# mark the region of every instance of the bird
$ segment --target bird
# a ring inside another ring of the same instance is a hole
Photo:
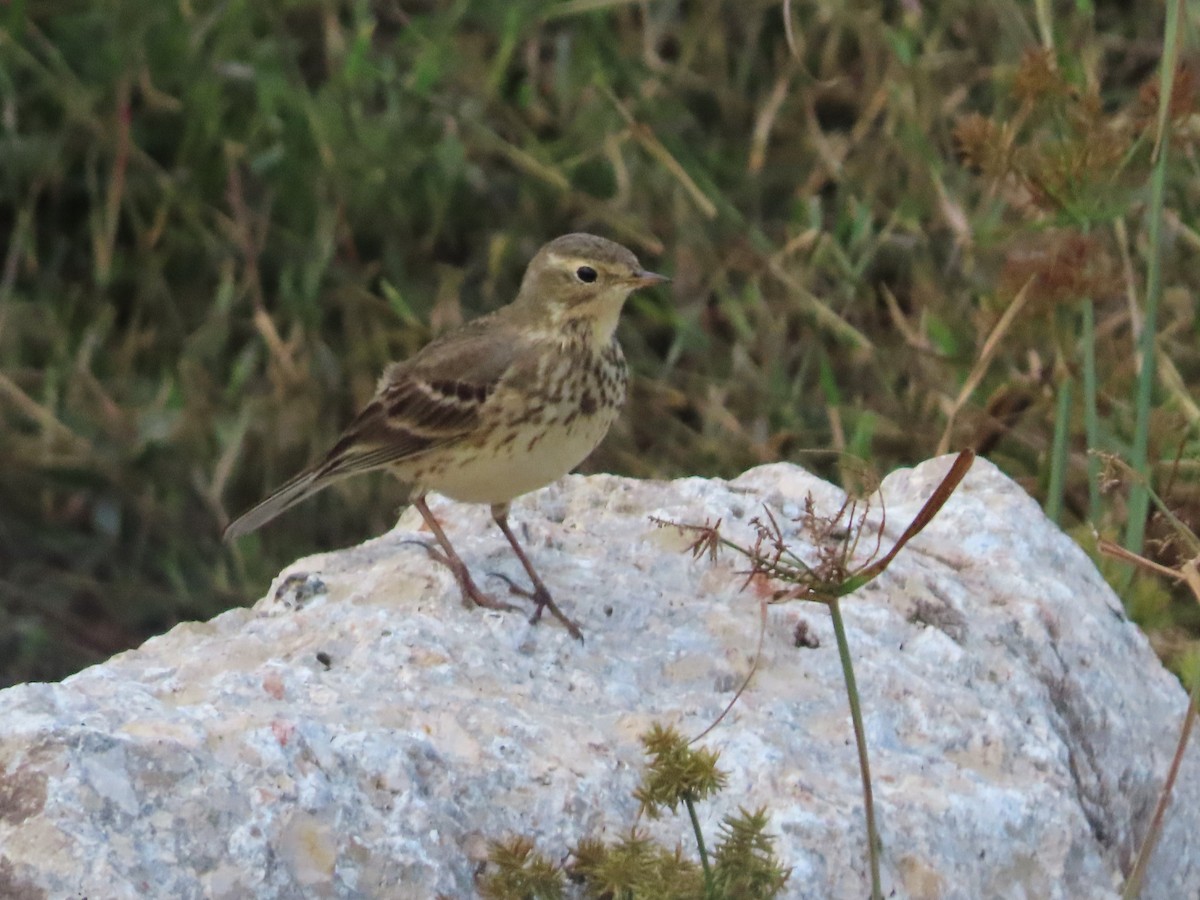
[[[533,586],[527,591],[506,578],[511,592],[534,601],[533,624],[546,609],[580,642],[583,630],[559,609],[508,522],[511,500],[554,482],[581,463],[602,441],[625,402],[629,372],[616,332],[620,311],[631,292],[670,281],[667,277],[644,269],[633,252],[614,241],[590,234],[572,232],[542,245],[527,265],[515,301],[436,338],[410,358],[387,366],[374,394],[322,458],[295,476],[225,527],[224,538],[229,542],[258,528],[342,478],[385,469],[404,485],[406,500],[417,509],[440,549],[426,548],[451,570],[466,605],[505,610],[516,608],[482,592],[425,501],[431,491],[463,503],[486,504]]]

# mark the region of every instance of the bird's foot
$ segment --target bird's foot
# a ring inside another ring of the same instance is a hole
[[[464,605],[469,608],[473,606],[502,611],[519,611],[519,607],[491,598],[479,588],[471,577],[465,564],[459,557],[446,554],[433,544],[418,540],[411,540],[404,543],[414,543],[425,549],[429,556],[449,569],[454,577],[460,589]]]
[[[504,581],[508,586],[510,593],[531,600],[535,605],[535,610],[530,619],[530,624],[535,624],[539,621],[544,610],[548,610],[552,616],[560,622],[574,638],[582,643],[584,639],[582,631],[578,625],[570,619],[558,608],[544,585],[539,584],[532,590],[520,586],[505,574],[498,572],[490,572],[489,574]]]

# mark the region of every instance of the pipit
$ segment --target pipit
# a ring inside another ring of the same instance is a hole
[[[543,246],[530,262],[514,302],[434,340],[410,359],[387,367],[373,397],[321,460],[303,471],[226,527],[226,540],[251,532],[341,478],[378,469],[387,469],[405,485],[408,500],[417,508],[442,551],[429,550],[452,571],[466,603],[494,609],[513,609],[481,592],[425,501],[431,490],[457,501],[490,504],[491,513],[532,582],[532,591],[509,587],[534,602],[533,622],[547,609],[580,641],[581,629],[561,612],[507,523],[511,500],[560,478],[585,459],[604,437],[625,400],[628,377],[624,356],[615,336],[619,313],[630,292],[669,279],[644,270],[633,253],[619,244],[590,234],[568,234]]]

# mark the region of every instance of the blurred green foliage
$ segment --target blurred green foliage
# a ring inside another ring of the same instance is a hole
[[[1162,36],[1161,10],[1127,2],[1059,3],[1047,24],[1033,2],[733,2],[286,0],[267,2],[19,0],[0,6],[0,653],[0,683],[60,676],[186,618],[205,617],[258,596],[279,567],[302,553],[351,543],[390,526],[398,499],[385,479],[348,481],[231,549],[218,542],[221,525],[325,449],[388,362],[411,353],[439,329],[509,301],[528,257],[544,241],[569,230],[593,230],[625,243],[676,281],[632,302],[620,332],[638,379],[627,414],[586,468],[642,476],[731,475],[756,462],[791,458],[832,478],[859,471],[855,455],[882,471],[930,456],[996,319],[1030,277],[1040,295],[1006,334],[947,436],[952,446],[974,445],[1038,495],[1045,487],[1059,379],[1073,368],[1077,293],[1095,301],[1104,449],[1121,453],[1128,439],[1142,242],[1145,83],[1154,75]],[[1169,360],[1151,444],[1185,519],[1196,501],[1192,388],[1200,371],[1191,294],[1197,238],[1193,97],[1181,94],[1167,204],[1175,242],[1167,260],[1161,348]],[[1048,31],[1056,50],[1045,58],[1069,94],[1095,99],[1085,129],[1062,98],[1024,118],[1019,77]],[[1083,426],[1073,416],[1064,497],[1068,515],[1119,524],[1120,497],[1101,515],[1089,509]],[[960,159],[961,145],[985,119],[1024,148],[1015,158]],[[1104,160],[1105,180],[1069,152],[1118,127],[1136,149]],[[1056,209],[1012,176],[1014,164],[1065,179],[1072,207]],[[1164,630],[1196,626],[1181,605]]]

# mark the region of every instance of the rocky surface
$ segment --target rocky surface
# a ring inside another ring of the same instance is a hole
[[[189,624],[58,684],[28,684],[0,691],[0,896],[18,898],[468,897],[488,839],[523,832],[554,858],[584,835],[621,836],[635,821],[641,733],[655,720],[698,734],[728,703],[754,660],[761,620],[761,585],[743,590],[745,562],[726,551],[715,562],[680,552],[688,540],[649,517],[697,523],[721,519],[725,536],[751,540],[750,520],[768,503],[799,551],[813,553],[796,521],[810,493],[822,513],[838,509],[842,494],[792,465],[756,468],[733,482],[687,479],[667,484],[575,476],[517,502],[514,517],[546,582],[587,633],[582,646],[551,621],[531,627],[522,616],[464,609],[449,575],[417,545],[419,520],[407,513],[395,530],[358,548],[307,558],[290,567],[256,606]],[[981,460],[940,515],[881,578],[842,603],[866,718],[882,842],[886,897],[1114,897],[1155,802],[1176,738],[1186,699],[1084,555],[1017,486]],[[729,716],[705,739],[729,774],[729,790],[699,809],[707,831],[738,806],[768,807],[780,857],[793,868],[788,897],[859,898],[868,895],[861,791],[846,698],[828,614],[822,606],[792,603],[769,608],[758,673]],[[1200,756],[1193,741],[1143,897],[1176,898],[1200,894]],[[522,575],[485,509],[443,503],[434,507],[472,569]],[[897,536],[947,469],[944,458],[891,475],[885,482],[888,536]],[[650,823],[657,837],[691,846],[684,820]]]

